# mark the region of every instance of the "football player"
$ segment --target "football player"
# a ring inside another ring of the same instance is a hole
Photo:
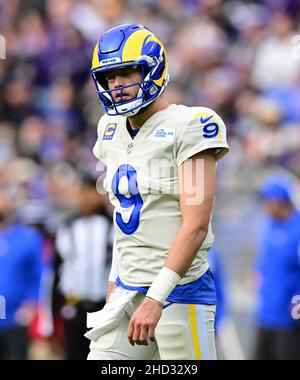
[[[93,149],[94,155],[108,167],[104,184],[114,208],[115,241],[113,266],[110,279],[114,286],[109,287],[106,306],[99,312],[88,316],[88,327],[93,327],[86,335],[91,341],[89,359],[215,359],[214,323],[216,298],[213,278],[206,259],[207,254],[213,243],[211,216],[215,192],[216,162],[228,152],[225,127],[222,120],[213,110],[203,107],[187,107],[183,105],[168,104],[163,95],[169,80],[167,55],[163,43],[145,26],[134,24],[123,24],[108,30],[100,39],[94,49],[91,72],[101,104],[106,112],[98,123],[98,138]]]

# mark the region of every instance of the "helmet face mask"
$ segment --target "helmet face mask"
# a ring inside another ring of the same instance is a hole
[[[129,24],[124,24],[111,29],[105,33],[95,47],[92,67],[91,72],[101,104],[107,114],[113,116],[117,115],[132,116],[138,113],[141,108],[145,107],[155,100],[164,90],[168,83],[169,76],[167,69],[166,54],[162,43],[155,37],[153,33],[141,25]],[[135,82],[125,86],[109,89],[106,77],[110,70],[118,69],[125,69],[132,68],[140,72],[141,76],[141,82]],[[123,91],[134,86],[139,87],[136,97],[131,99],[123,99]],[[114,92],[118,92],[119,96],[118,102],[114,100]]]

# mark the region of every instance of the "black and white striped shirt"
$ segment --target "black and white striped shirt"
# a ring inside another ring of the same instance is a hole
[[[105,299],[110,265],[107,259],[109,246],[113,239],[110,221],[105,216],[99,215],[94,215],[86,217],[80,217],[58,228],[56,240],[56,248],[63,262],[61,267],[59,287],[62,293],[66,296],[73,296],[83,300],[87,300],[95,302]]]

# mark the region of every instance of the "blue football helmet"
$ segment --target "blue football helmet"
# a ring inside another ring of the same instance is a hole
[[[157,98],[165,89],[169,81],[168,66],[167,58],[165,49],[161,41],[150,31],[142,25],[134,24],[122,24],[108,30],[100,39],[95,47],[93,55],[91,72],[101,104],[107,114],[113,116],[117,115],[132,116],[138,113],[141,108],[147,106]],[[131,67],[140,71],[142,75],[142,79],[141,83],[135,83],[109,90],[106,75],[109,70],[114,69],[126,68]],[[140,87],[136,98],[128,100],[122,99],[122,91],[126,88],[138,85]],[[117,103],[112,95],[113,91],[120,91],[120,98]]]

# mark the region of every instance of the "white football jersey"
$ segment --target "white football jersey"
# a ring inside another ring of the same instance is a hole
[[[114,216],[116,247],[119,254],[119,277],[124,284],[131,286],[150,286],[152,282],[163,266],[169,250],[182,223],[179,201],[179,191],[178,166],[197,153],[210,148],[215,148],[216,159],[222,158],[228,151],[225,126],[221,118],[211,109],[203,107],[188,107],[181,105],[171,105],[165,109],[156,113],[146,121],[133,140],[126,127],[126,117],[104,115],[100,120],[98,126],[98,139],[93,150],[95,156],[107,166],[107,171],[104,186],[114,207]],[[214,242],[210,224],[208,233],[197,255],[187,273],[181,280],[180,285],[196,280],[208,269],[206,254]]]

